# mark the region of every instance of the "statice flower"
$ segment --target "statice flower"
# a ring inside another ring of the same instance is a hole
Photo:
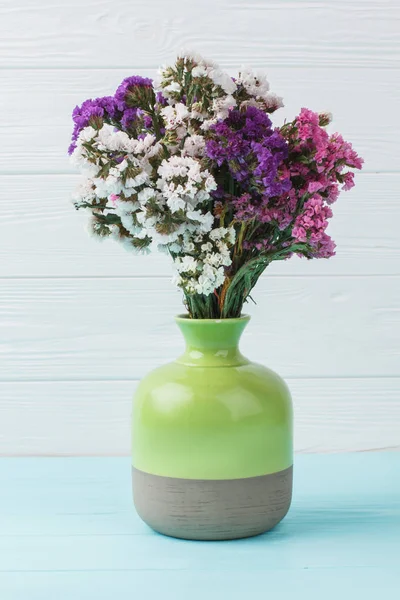
[[[235,232],[233,228],[218,227],[207,233],[197,233],[193,234],[187,233],[180,239],[180,245],[176,244],[177,255],[173,262],[179,275],[175,278],[176,284],[189,294],[197,294],[209,296],[225,282],[225,268],[232,264],[230,249],[235,241]]]
[[[122,111],[121,124],[122,128],[125,130],[129,128],[135,121],[137,119],[138,113],[138,109],[136,108],[126,108]]]
[[[168,206],[173,213],[182,210],[192,210],[199,204],[210,198],[210,194],[217,186],[214,177],[206,170],[202,169],[200,163],[192,157],[187,157],[173,156],[168,159],[164,159],[158,169],[157,172],[160,177],[157,181],[157,187],[162,192]]]
[[[132,107],[138,107],[146,93],[150,90],[152,91],[152,80],[149,78],[145,78],[138,76],[134,76],[125,78],[115,92],[115,101],[119,110],[123,111],[127,108]]]
[[[270,92],[270,86],[266,74],[262,72],[254,72],[248,68],[242,67],[238,77],[235,82],[239,88],[238,94],[245,106],[253,104],[253,105],[264,110],[269,113],[273,112],[279,108],[283,107],[283,99],[275,94],[274,92]]]
[[[206,155],[220,167],[226,166],[231,176],[237,183],[238,189],[245,193],[248,188],[252,189],[252,194],[247,196],[248,200],[254,197],[254,207],[264,207],[270,197],[277,196],[290,189],[290,181],[280,176],[279,169],[288,154],[287,143],[279,131],[273,129],[271,121],[267,114],[254,106],[248,106],[244,111],[232,110],[227,118],[212,126],[210,132],[210,138],[206,144]],[[258,217],[256,211],[253,217]]]
[[[175,283],[182,292],[188,312],[194,318],[237,317],[265,268],[274,260],[285,260],[296,255],[311,258],[330,258],[335,252],[335,245],[327,232],[333,204],[341,193],[354,187],[354,169],[361,169],[363,161],[339,133],[329,134],[325,128],[333,119],[329,112],[316,113],[304,107],[296,118],[280,127],[274,126],[270,115],[284,103],[272,90],[265,74],[242,68],[236,77],[232,77],[213,62],[191,52],[182,52],[174,64],[160,68],[158,82],[138,76],[126,77],[112,96],[88,100],[73,110],[74,127],[69,151],[73,163],[82,173],[82,180],[73,198],[75,207],[90,212],[89,232],[99,239],[113,239],[133,253],[144,254],[155,248],[171,256],[176,272]]]
[[[328,219],[332,217],[332,211],[328,205],[324,204],[323,198],[319,194],[315,194],[305,202],[301,213],[295,220],[292,232],[293,238],[300,242],[307,242],[311,247],[316,249],[315,256],[319,257],[320,244],[323,239],[325,246],[327,237],[325,231],[328,225]],[[323,257],[326,257],[326,247],[323,253]],[[332,245],[332,254],[334,249]]]
[[[190,114],[184,103],[177,103],[173,106],[169,105],[160,109],[160,113],[165,123],[165,131],[172,132],[174,134],[169,136],[169,141],[176,143],[184,139],[187,133],[188,123]]]
[[[277,202],[277,206],[281,206],[288,217],[292,212],[292,237],[295,243],[307,244],[299,252],[309,258],[327,258],[334,255],[335,244],[325,232],[329,220],[332,216],[332,212],[328,205],[336,201],[341,189],[345,191],[354,186],[354,173],[345,169],[352,168],[361,169],[363,161],[349,144],[338,134],[329,135],[322,126],[330,122],[332,116],[325,113],[318,114],[304,107],[293,122],[283,126],[282,131],[287,138],[290,149],[290,160],[286,160],[285,167],[292,182],[292,188],[289,198],[291,202],[290,211],[285,211],[286,197],[282,196]]]
[[[72,114],[74,126],[71,143],[68,150],[68,154],[72,154],[76,147],[76,142],[81,131],[86,127],[93,124],[100,127],[104,120],[111,119],[115,117],[117,109],[115,98],[110,96],[109,96],[99,98],[86,100],[81,106],[76,106]]]

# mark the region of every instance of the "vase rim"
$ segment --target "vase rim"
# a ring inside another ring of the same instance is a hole
[[[245,321],[248,322],[251,318],[251,316],[247,314],[243,314],[239,317],[235,318],[219,318],[215,319],[207,318],[204,319],[200,318],[195,319],[190,317],[188,313],[183,314],[179,314],[175,316],[175,320],[177,323],[182,322],[188,322],[201,324],[204,323],[211,323],[215,324],[224,323],[230,323],[241,322]]]

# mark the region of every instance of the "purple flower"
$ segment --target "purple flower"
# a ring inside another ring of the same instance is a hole
[[[115,99],[118,109],[122,111],[129,107],[131,108],[139,105],[140,92],[144,90],[152,89],[152,80],[149,78],[144,78],[140,76],[132,76],[124,79],[117,89],[115,95]]]
[[[211,138],[206,142],[206,156],[219,167],[226,165],[232,177],[237,183],[239,194],[232,202],[235,210],[235,218],[242,220],[256,219],[266,222],[272,219],[271,215],[266,216],[266,210],[270,199],[279,196],[288,191],[291,187],[289,176],[281,173],[281,168],[288,155],[287,143],[279,131],[273,130],[270,118],[266,113],[256,107],[250,106],[244,111],[232,110],[227,118],[214,124],[210,129]]]
[[[149,115],[145,114],[143,116],[143,123],[145,128],[147,129],[151,129],[153,125],[152,119]]]
[[[136,108],[126,108],[123,112],[121,120],[121,124],[124,129],[126,129],[135,121],[137,117],[138,109]]]
[[[168,105],[168,101],[163,95],[161,92],[157,92],[156,95],[156,102],[163,107],[164,107]]]
[[[73,111],[72,116],[74,123],[74,127],[72,135],[72,142],[67,152],[71,155],[76,146],[76,141],[81,130],[86,127],[92,122],[93,123],[104,118],[112,118],[116,116],[117,109],[114,97],[108,96],[94,99],[88,99],[80,106],[76,106]]]

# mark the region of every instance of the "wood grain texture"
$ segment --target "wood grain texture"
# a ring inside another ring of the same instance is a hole
[[[44,173],[73,173],[74,169],[69,162],[67,154],[72,128],[71,112],[76,104],[81,104],[86,98],[99,96],[113,93],[123,78],[133,73],[153,76],[157,72],[153,69],[138,69],[129,67],[115,70],[109,69],[81,70],[77,69],[11,70],[0,71],[0,81],[3,92],[0,115],[0,134],[3,140],[0,150],[0,173]],[[400,125],[398,119],[393,118],[400,101],[400,82],[397,69],[358,69],[354,68],[338,69],[295,67],[284,68],[271,66],[267,59],[265,65],[273,89],[284,97],[285,107],[275,114],[274,122],[279,125],[286,119],[291,120],[304,105],[318,111],[329,109],[334,114],[334,121],[329,128],[332,132],[338,130],[350,141],[365,160],[364,170],[372,172],[378,170],[388,171],[398,169],[398,157],[400,150]],[[371,117],[384,100],[385,109],[379,113],[379,119]],[[239,61],[230,71],[234,75],[243,61]]]
[[[223,598],[229,589],[229,600],[242,600],[250,593],[257,595],[268,579],[268,588],[282,600],[289,600],[295,597],[301,600],[319,600],[322,588],[324,592],[324,600],[336,600],[343,594],[343,590],[356,590],[361,592],[363,600],[375,600],[379,594],[389,596],[399,587],[399,578],[395,568],[388,566],[368,567],[361,565],[351,567],[331,566],[314,568],[307,565],[302,568],[268,569],[264,566],[263,576],[259,570],[256,575],[250,563],[250,556],[245,555],[246,571],[242,570],[243,563],[231,570],[227,561],[222,561],[221,570],[202,571],[189,569],[141,570],[132,568],[128,570],[104,570],[25,571],[22,578],[20,571],[2,573],[0,579],[3,589],[4,600],[26,600],[26,589],[29,589],[30,596],[29,600],[52,600],[53,593],[60,600],[67,600],[79,594],[88,599],[94,593],[97,600],[107,600],[117,594],[120,600],[131,600],[133,588],[138,596],[147,597],[150,588],[155,598],[162,597],[168,600],[203,600],[216,594]],[[335,549],[323,548],[330,556],[339,551],[335,543]],[[287,551],[281,559],[285,563],[290,560],[291,552]],[[387,551],[383,537],[379,545]],[[169,594],[174,589],[173,596]],[[233,546],[237,542],[230,542]]]
[[[0,351],[2,355],[0,381],[13,380],[136,379],[152,368],[179,355],[182,349],[182,340],[172,316],[183,311],[179,295],[168,279],[141,278],[135,279],[27,279],[3,280],[0,302]],[[259,282],[257,293],[258,306],[248,305],[245,310],[256,317],[243,337],[242,350],[250,358],[267,365],[285,377],[397,376],[399,372],[400,294],[399,277],[335,277],[317,278],[267,278]]]
[[[1,66],[8,67],[155,67],[171,59],[179,47],[188,45],[224,64],[235,64],[248,61],[258,67],[267,63],[282,66],[304,65],[328,67],[399,67],[399,45],[398,30],[400,11],[397,0],[357,0],[349,3],[344,0],[288,0],[268,2],[257,0],[249,2],[222,0],[201,0],[165,2],[161,0],[117,0],[111,3],[107,0],[83,0],[78,4],[64,1],[55,4],[50,0],[14,4],[14,0],[3,0],[0,10],[0,37],[2,41]]]
[[[143,524],[133,509],[130,486],[130,460],[105,458],[79,459],[4,459],[0,461],[0,480],[7,482],[0,496],[0,586],[3,600],[27,600],[43,600],[85,598],[129,600],[134,589],[135,597],[203,600],[207,598],[256,598],[267,585],[269,595],[280,599],[321,600],[321,589],[325,600],[336,600],[348,589],[353,596],[369,600],[394,597],[400,585],[398,566],[398,542],[400,533],[399,484],[398,474],[400,453],[378,453],[296,456],[294,496],[290,512],[280,525],[264,536],[233,542],[184,542],[157,535]]]
[[[0,455],[79,455],[128,456],[130,452],[130,421],[132,397],[138,381],[113,381],[0,382]],[[400,413],[400,378],[357,378],[295,379],[291,378],[287,380],[294,404],[294,446],[296,452],[311,453],[353,451],[366,451],[372,449],[400,449],[399,429]]]
[[[133,255],[123,250],[121,246],[110,241],[99,242],[88,235],[85,229],[88,218],[86,213],[74,210],[70,199],[78,177],[66,175],[28,176],[0,176],[0,277],[64,277],[139,276],[172,276],[172,263],[165,254],[155,253],[145,257]],[[400,220],[400,205],[397,192],[400,188],[400,174],[360,174],[355,188],[349,192],[344,192],[334,207],[334,215],[329,230],[337,245],[337,256],[330,260],[307,260],[295,258],[284,262],[277,261],[268,268],[265,276],[286,275],[400,275],[400,241],[398,233],[398,224]]]
[[[131,393],[137,379],[152,367],[176,356],[182,345],[171,316],[181,310],[180,296],[169,283],[171,266],[166,256],[132,257],[114,243],[97,244],[84,233],[85,215],[74,212],[68,200],[77,179],[65,153],[71,131],[70,111],[85,98],[112,93],[123,77],[133,73],[154,75],[156,67],[171,60],[183,45],[215,59],[233,74],[242,63],[267,69],[273,89],[284,96],[286,105],[279,118],[292,118],[304,104],[316,110],[331,109],[335,126],[367,160],[355,190],[339,199],[330,232],[338,244],[337,258],[327,261],[293,260],[272,265],[258,287],[253,321],[242,349],[289,378],[297,406],[296,447],[302,451],[335,451],[398,447],[400,380],[399,364],[400,246],[398,233],[400,180],[400,125],[397,117],[400,100],[400,5],[398,0],[272,0],[195,0],[191,1],[134,0],[28,1],[3,0],[0,4],[0,430],[0,454],[26,454],[126,454],[129,450],[128,419]],[[43,600],[41,575],[37,573],[27,582],[33,599]],[[322,584],[320,575],[303,573],[297,582]],[[53,573],[55,578],[73,598],[73,584]],[[102,573],[104,588],[113,590],[112,580]],[[336,581],[346,585],[346,573],[340,570]],[[323,585],[325,595],[338,587]],[[379,578],[369,573],[372,588]],[[172,577],[171,589],[178,588]]]

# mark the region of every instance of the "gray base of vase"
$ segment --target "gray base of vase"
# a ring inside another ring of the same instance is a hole
[[[292,467],[282,471],[267,475],[242,479],[224,480],[202,480],[173,478],[153,475],[132,468],[134,504],[139,515],[151,528],[165,535],[186,539],[201,540],[224,540],[255,536],[271,529],[283,519],[290,507],[292,492]]]

